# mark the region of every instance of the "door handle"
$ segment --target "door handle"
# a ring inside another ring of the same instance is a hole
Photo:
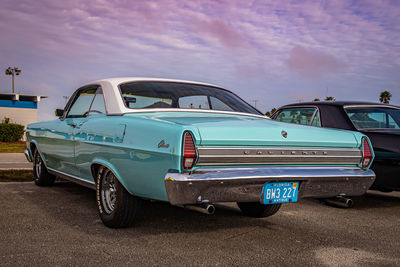
[[[69,123],[68,125],[74,128],[78,125],[75,123]]]

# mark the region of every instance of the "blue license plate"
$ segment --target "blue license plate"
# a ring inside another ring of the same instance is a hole
[[[298,196],[299,182],[273,182],[271,183],[265,183],[263,187],[261,198],[261,203],[266,204],[288,203],[289,202],[297,202]]]

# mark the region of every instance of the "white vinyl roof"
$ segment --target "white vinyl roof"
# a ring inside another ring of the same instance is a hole
[[[123,83],[136,82],[169,82],[186,83],[223,88],[216,85],[211,84],[192,81],[169,79],[157,78],[135,77],[122,77],[120,78],[111,78],[98,80],[90,82],[83,86],[94,85],[100,85],[102,88],[106,107],[106,111],[108,115],[114,115],[127,113],[148,112],[165,112],[178,111],[176,112],[188,111],[187,109],[169,108],[165,109],[163,108],[141,109],[131,109],[126,107],[124,103],[118,86]],[[235,112],[212,110],[203,110],[198,109],[194,110],[189,110],[193,112],[210,113],[235,114],[256,117],[261,117],[265,118],[265,116],[251,114],[247,113]]]

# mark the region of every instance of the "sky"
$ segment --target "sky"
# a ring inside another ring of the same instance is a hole
[[[16,91],[27,94],[37,94],[50,96],[39,103],[39,120],[54,119],[54,109],[63,107],[65,103],[63,96],[69,96],[79,87],[90,81],[105,78],[134,76],[182,79],[211,83],[231,90],[263,112],[290,103],[332,96],[339,100],[378,101],[380,92],[386,90],[392,93],[391,104],[400,105],[400,0],[371,0],[353,1],[349,0],[313,1],[247,1],[223,0],[188,1],[170,0],[161,1],[53,0],[21,0],[17,1],[1,0],[0,5],[0,68],[18,67],[23,71],[15,80]],[[11,92],[11,76],[0,75],[0,92]]]

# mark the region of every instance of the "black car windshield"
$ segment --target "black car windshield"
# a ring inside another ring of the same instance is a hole
[[[218,88],[210,86],[186,83],[170,82],[133,82],[131,83],[122,84],[119,86],[126,107],[133,109],[166,108],[197,109],[215,110],[241,112],[262,115],[261,113],[234,94],[228,91]]]
[[[400,109],[389,108],[385,107],[350,107],[345,109],[347,114],[357,129],[400,129]]]

